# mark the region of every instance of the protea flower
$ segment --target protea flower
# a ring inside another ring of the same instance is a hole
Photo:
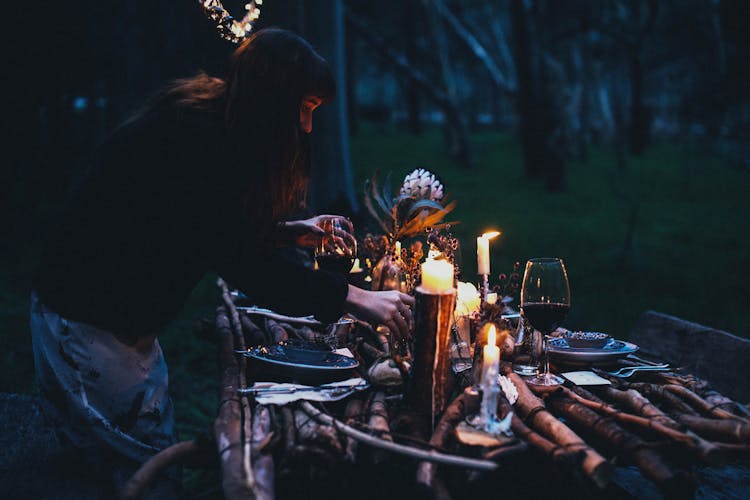
[[[434,174],[422,168],[418,168],[405,176],[399,195],[407,197],[412,197],[420,199],[429,199],[435,201],[440,201],[443,197],[443,186]]]
[[[411,237],[424,232],[427,227],[440,228],[448,224],[443,222],[443,218],[455,208],[455,201],[445,204],[444,187],[431,172],[421,168],[415,170],[406,176],[397,197],[392,197],[390,187],[391,174],[386,177],[382,192],[378,184],[378,171],[374,174],[373,178],[365,182],[365,206],[377,221],[391,242]]]

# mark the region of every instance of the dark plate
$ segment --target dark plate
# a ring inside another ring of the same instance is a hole
[[[604,347],[600,348],[574,348],[569,346],[564,338],[554,338],[549,341],[548,348],[550,359],[554,362],[569,365],[579,366],[582,365],[605,365],[613,362],[620,358],[638,350],[638,346],[631,343],[614,339],[610,339]]]
[[[273,345],[253,348],[243,353],[250,361],[248,368],[252,380],[261,381],[287,381],[308,384],[317,384],[347,379],[352,376],[352,370],[359,365],[357,360],[334,352],[315,349],[307,349],[286,345]]]

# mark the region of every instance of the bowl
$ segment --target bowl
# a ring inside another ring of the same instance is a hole
[[[562,336],[570,348],[603,348],[611,338],[608,334],[599,332],[567,331]]]

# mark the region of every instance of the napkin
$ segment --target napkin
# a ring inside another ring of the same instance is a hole
[[[579,386],[592,385],[611,385],[610,381],[604,378],[603,378],[591,371],[576,371],[570,372],[561,373],[562,376],[575,384]]]
[[[249,389],[263,389],[267,390],[280,391],[267,393],[259,392],[255,394],[256,401],[261,404],[285,405],[295,401],[302,400],[326,402],[339,401],[349,396],[353,393],[367,387],[367,382],[363,378],[356,377],[347,380],[326,384],[324,390],[318,387],[287,383],[265,382],[257,382]]]

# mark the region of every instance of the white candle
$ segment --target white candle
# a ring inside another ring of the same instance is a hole
[[[477,238],[477,255],[478,275],[490,275],[490,269],[489,240],[499,235],[500,233],[496,231],[485,233]]]
[[[483,349],[483,384],[494,384],[493,380],[487,380],[488,377],[496,376],[499,369],[500,350],[496,343],[496,329],[494,325],[490,325],[488,331],[488,336],[487,343]]]
[[[421,287],[424,292],[438,294],[453,290],[453,286],[454,266],[449,262],[445,260],[436,260],[428,259],[421,265],[422,273],[422,282]]]

